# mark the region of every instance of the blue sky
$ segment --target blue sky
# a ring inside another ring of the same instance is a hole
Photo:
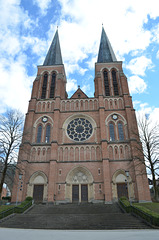
[[[114,50],[118,61],[123,61],[123,70],[128,79],[130,91],[133,98],[134,107],[138,112],[142,111],[151,114],[153,119],[159,119],[159,105],[158,96],[159,80],[159,12],[158,10],[159,4],[158,0],[120,0],[109,1],[107,0],[56,0],[0,0],[0,103],[0,112],[4,113],[7,108],[17,108],[26,114],[29,99],[30,99],[32,84],[37,72],[37,65],[42,65],[58,25],[62,55],[67,77],[67,89],[69,97],[76,91],[78,84],[88,96],[93,97],[94,93],[94,65],[97,60],[102,27],[102,22]]]

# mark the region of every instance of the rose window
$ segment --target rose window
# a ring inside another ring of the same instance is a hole
[[[77,118],[73,120],[68,124],[67,129],[67,133],[69,137],[73,140],[80,142],[86,140],[92,135],[93,129],[92,124],[87,120],[83,118]]]

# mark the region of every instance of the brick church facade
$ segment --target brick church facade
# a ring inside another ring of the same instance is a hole
[[[136,118],[132,103],[132,99],[129,93],[127,79],[122,70],[122,62],[117,60],[105,31],[103,27],[97,61],[95,64],[95,77],[94,81],[95,91],[93,98],[89,98],[79,87],[72,97],[68,98],[66,90],[66,78],[57,29],[43,65],[38,67],[37,76],[33,84],[32,94],[25,120],[24,135],[21,147],[19,153],[18,168],[15,179],[12,195],[12,201],[22,201],[28,196],[32,196],[36,201],[47,202],[65,203],[70,202],[81,202],[85,201],[94,203],[99,202],[111,203],[118,200],[119,197],[124,195],[133,200],[142,201],[150,201],[150,196],[147,177],[145,174],[139,174],[145,171],[144,166],[138,165],[135,160],[137,152],[135,145],[137,144],[138,138],[134,132],[138,133]],[[20,172],[23,176],[19,183],[18,176]]]

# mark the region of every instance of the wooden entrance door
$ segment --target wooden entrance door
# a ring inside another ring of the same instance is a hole
[[[127,184],[125,183],[117,183],[117,190],[118,198],[122,197],[123,196],[127,197],[128,199],[128,193]]]
[[[82,184],[81,187],[81,201],[88,201],[88,185],[86,185]]]
[[[72,202],[78,202],[79,200],[79,185],[72,185]]]
[[[42,202],[43,201],[43,197],[44,185],[34,185],[33,198],[35,202]]]

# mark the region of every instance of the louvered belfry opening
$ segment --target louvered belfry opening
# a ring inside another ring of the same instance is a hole
[[[56,77],[56,73],[54,73],[53,72],[51,81],[50,94],[50,98],[54,98],[55,96],[55,83]]]
[[[46,98],[47,82],[48,80],[48,75],[46,74],[45,73],[43,82],[42,91],[41,98],[44,99]]]
[[[108,76],[108,72],[105,70],[103,73],[104,77],[104,81],[105,93],[106,96],[110,96],[109,83]]]

